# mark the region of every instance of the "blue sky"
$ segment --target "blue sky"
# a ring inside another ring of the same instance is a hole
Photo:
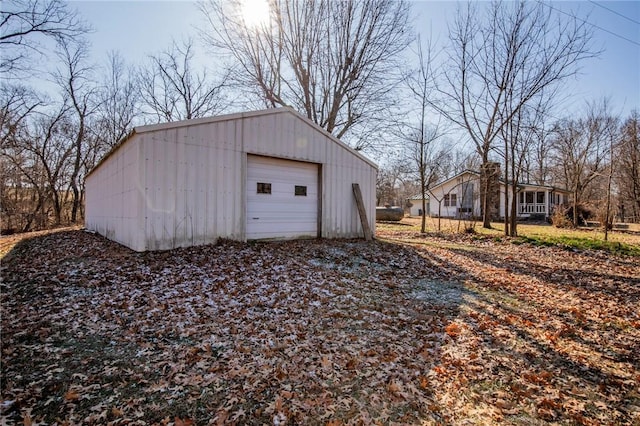
[[[614,110],[625,118],[633,108],[640,110],[640,1],[590,1],[570,2],[548,2],[551,7],[567,13],[574,14],[601,28],[594,28],[594,44],[604,50],[600,57],[583,62],[580,74],[565,85],[565,102],[561,111],[579,111],[583,109],[586,101],[594,101],[606,96],[610,97]],[[70,4],[96,29],[90,36],[94,61],[103,63],[108,51],[119,51],[130,65],[138,63],[148,55],[166,49],[173,38],[198,37],[196,28],[204,26],[201,14],[193,1],[75,1]],[[446,39],[447,19],[455,15],[456,3],[447,1],[414,1],[416,31],[424,38],[431,36],[443,43]],[[200,49],[200,54],[206,56],[204,49]],[[206,61],[211,66],[216,66],[213,62]]]

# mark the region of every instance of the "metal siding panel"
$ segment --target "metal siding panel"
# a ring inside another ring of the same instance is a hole
[[[233,191],[237,189],[234,187],[233,170],[234,166],[233,161],[233,152],[229,150],[223,150],[219,167],[222,171],[221,189],[222,191],[222,203],[219,207],[218,214],[220,214],[222,221],[223,236],[228,237],[233,235],[232,217],[233,209]]]
[[[132,166],[135,170],[134,174],[136,177],[134,191],[134,205],[133,209],[135,218],[132,222],[134,239],[133,250],[141,251],[146,249],[144,236],[145,226],[145,218],[146,212],[144,208],[145,198],[144,200],[145,193],[144,189],[146,184],[144,180],[145,172],[145,162],[143,138],[135,139],[135,150],[136,156],[135,161],[132,162]]]
[[[206,188],[208,184],[206,180],[207,175],[206,170],[205,158],[206,154],[206,147],[202,146],[197,146],[194,150],[193,166],[189,172],[193,173],[192,180],[193,189],[194,229],[194,243],[200,245],[206,243]]]
[[[153,216],[150,243],[154,250],[159,250],[168,248],[168,242],[174,237],[170,233],[173,223],[171,216],[175,209],[175,171],[176,173],[175,160],[176,156],[175,145],[172,138],[174,132],[168,131],[164,131],[154,135],[152,139],[154,155],[152,159],[153,161],[153,179],[151,184],[153,188],[152,204]]]
[[[172,241],[176,238],[175,227],[176,220],[175,217],[178,187],[177,188],[178,158],[176,135],[177,129],[174,129],[167,134],[166,151],[162,152],[159,173],[163,174],[168,184],[164,187],[159,188],[162,199],[162,229],[161,227],[160,249],[168,249],[172,247]]]
[[[139,180],[135,172],[138,157],[136,149],[138,145],[137,138],[133,138],[128,143],[123,145],[101,164],[99,168],[87,178],[87,204],[87,228],[95,231],[111,239],[139,251],[138,239],[139,231],[137,233],[134,225],[137,218],[135,211],[135,190],[139,184]]]
[[[215,184],[215,202],[213,215],[214,215],[216,223],[216,231],[218,236],[226,235],[223,216],[224,216],[224,163],[222,156],[225,150],[220,149],[216,149],[216,162],[215,169],[216,173]]]
[[[207,195],[206,204],[206,210],[205,214],[206,218],[206,230],[208,237],[217,236],[216,216],[215,212],[216,206],[216,169],[216,150],[211,146],[207,151],[207,156],[206,191]]]
[[[152,215],[150,240],[150,247],[155,250],[161,249],[160,242],[163,238],[164,219],[163,214],[166,204],[166,200],[165,193],[169,191],[169,170],[162,156],[166,155],[164,143],[159,138],[158,134],[154,134],[152,139],[154,156],[152,157],[153,167],[153,175],[151,185],[153,192],[150,201],[151,201]]]
[[[233,186],[234,192],[233,203],[230,207],[230,214],[232,218],[232,230],[233,238],[239,240],[245,239],[244,227],[245,225],[245,208],[245,177],[243,163],[246,159],[246,155],[241,150],[236,150],[232,152],[233,166],[233,175],[234,181]]]
[[[145,208],[146,212],[145,235],[145,247],[150,250],[156,249],[152,243],[155,238],[155,228],[158,216],[158,212],[155,207],[157,194],[158,174],[156,164],[158,160],[155,158],[157,149],[152,133],[145,141],[146,160],[145,161],[145,180],[146,184],[145,193]]]
[[[188,204],[189,200],[187,176],[188,170],[188,166],[187,153],[188,149],[185,143],[185,131],[190,131],[190,127],[176,129],[175,140],[176,157],[175,158],[175,184],[176,188],[175,195],[175,208],[173,214],[169,216],[173,229],[173,242],[170,244],[171,248],[179,247],[184,245],[189,241],[187,228],[188,228],[189,213]]]

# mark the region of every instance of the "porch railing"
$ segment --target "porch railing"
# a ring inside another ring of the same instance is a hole
[[[546,205],[544,204],[520,204],[519,207],[519,213],[524,214],[546,214]]]

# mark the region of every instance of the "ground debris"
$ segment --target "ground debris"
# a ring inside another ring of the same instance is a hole
[[[244,244],[231,242],[163,252],[135,253],[93,234],[75,230],[38,236],[18,244],[3,261],[1,305],[2,326],[1,419],[9,423],[160,424],[448,424],[520,422],[603,423],[632,424],[639,421],[640,351],[640,276],[629,258],[607,258],[602,268],[586,255],[557,249],[468,242],[452,245],[424,244],[424,238],[404,236],[396,241],[323,240]]]

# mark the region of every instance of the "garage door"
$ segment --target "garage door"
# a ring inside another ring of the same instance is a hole
[[[249,155],[247,159],[247,190],[246,235],[247,239],[254,239],[316,237],[318,226],[318,165],[310,163],[301,162]]]

